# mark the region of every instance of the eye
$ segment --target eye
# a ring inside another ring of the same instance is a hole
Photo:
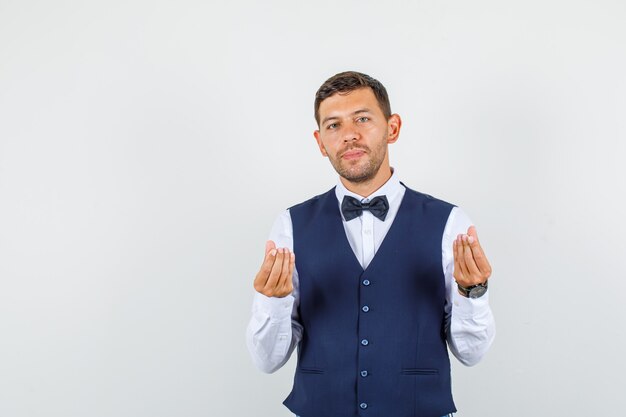
[[[336,129],[338,125],[337,123],[332,123],[328,125],[327,124],[327,129],[332,130],[332,129]]]
[[[364,116],[357,118],[357,121],[362,123],[365,122],[369,121],[370,120],[369,117]]]

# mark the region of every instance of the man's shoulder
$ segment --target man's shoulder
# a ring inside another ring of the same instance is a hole
[[[289,211],[297,210],[303,208],[316,205],[322,201],[330,196],[334,196],[335,187],[332,187],[331,189],[321,194],[315,196],[309,199],[294,205],[288,208]]]
[[[412,189],[401,183],[406,188],[406,192],[405,196],[418,200],[421,204],[437,206],[451,209],[457,205],[446,201],[432,196],[432,195],[417,191]]]

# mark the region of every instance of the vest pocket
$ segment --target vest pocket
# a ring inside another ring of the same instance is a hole
[[[439,371],[438,369],[426,368],[405,368],[401,370],[401,374],[406,375],[436,375],[440,372]]]
[[[297,370],[298,372],[308,374],[322,374],[325,372],[321,369],[315,368],[302,367],[298,367]]]

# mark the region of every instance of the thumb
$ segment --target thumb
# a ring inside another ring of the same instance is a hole
[[[473,225],[468,228],[467,234],[472,237],[477,243],[478,241],[478,237],[476,229],[477,228]]]
[[[269,240],[266,242],[265,249],[265,253],[266,257],[267,255],[271,250],[276,248],[275,242],[271,240]]]

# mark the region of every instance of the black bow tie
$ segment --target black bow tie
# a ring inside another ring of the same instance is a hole
[[[368,210],[376,217],[382,221],[386,220],[385,219],[389,208],[388,199],[384,196],[378,196],[374,198],[368,203],[362,203],[356,198],[349,196],[344,196],[341,206],[342,213],[346,221],[349,221],[362,215],[363,210]]]

